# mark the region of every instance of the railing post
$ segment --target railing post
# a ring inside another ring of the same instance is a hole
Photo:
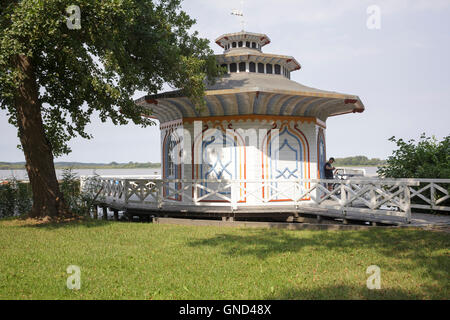
[[[198,199],[198,193],[197,182],[195,179],[193,182],[192,180],[193,194],[193,201],[195,205],[197,205]]]
[[[411,204],[410,189],[408,185],[406,183],[404,186],[404,191],[405,209],[406,219],[407,223],[410,223],[411,219]]]
[[[128,179],[125,179],[124,182],[124,200],[125,204],[128,204],[129,196],[128,198],[129,192],[129,183]]]
[[[238,191],[236,187],[236,183],[233,179],[233,181],[231,181],[231,206],[233,211],[237,209],[237,201]]]
[[[161,181],[158,181],[156,185],[157,189],[157,205],[159,209],[161,209],[164,201],[164,181],[160,180]]]
[[[377,188],[382,189],[382,187],[381,182],[379,185],[374,183],[370,186],[372,187],[369,193],[370,197],[370,205],[371,205],[370,209],[374,209],[376,206],[377,202],[376,198],[376,194],[375,189]]]
[[[347,196],[345,186],[345,184],[349,182],[346,182],[342,181],[340,184],[341,194],[341,206],[344,207],[345,207],[346,202],[347,200]]]
[[[435,192],[435,186],[434,182],[431,182],[430,185],[430,193],[431,207],[432,211],[434,209],[436,205]]]

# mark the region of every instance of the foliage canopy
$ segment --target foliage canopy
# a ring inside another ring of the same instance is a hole
[[[136,106],[132,98],[135,91],[158,92],[166,83],[173,87],[180,88],[200,106],[203,102],[202,96],[205,88],[205,79],[212,80],[219,72],[207,40],[199,38],[197,32],[189,32],[195,21],[180,9],[180,0],[44,0],[0,0],[0,108],[7,109],[10,123],[18,127],[15,100],[17,90],[24,77],[17,65],[16,57],[22,55],[31,59],[39,93],[39,100],[46,138],[50,144],[54,156],[69,153],[68,141],[75,136],[90,137],[85,128],[94,112],[98,112],[100,119],[104,122],[109,118],[115,124],[125,124],[130,120],[139,125],[152,125],[152,120],[141,116],[149,112]],[[69,29],[66,23],[69,15],[65,10],[71,5],[77,5],[81,10],[81,29]]]
[[[438,141],[435,137],[427,137],[424,132],[417,143],[413,140],[406,141],[392,137],[389,140],[397,144],[397,149],[393,151],[392,155],[388,157],[386,165],[379,168],[377,172],[380,176],[390,178],[425,178],[446,179],[450,178],[450,136],[446,136],[442,141]]]

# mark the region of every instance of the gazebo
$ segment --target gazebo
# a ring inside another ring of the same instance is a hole
[[[216,43],[224,49],[223,53],[216,56],[218,65],[225,67],[228,73],[207,88],[205,97],[206,107],[200,110],[186,97],[177,91],[145,96],[137,100],[137,104],[149,108],[154,116],[159,120],[161,133],[162,177],[166,182],[164,194],[183,188],[181,179],[202,180],[205,187],[200,190],[200,196],[211,193],[211,197],[205,197],[204,202],[225,202],[231,190],[218,190],[220,180],[236,180],[243,186],[235,196],[238,202],[257,205],[264,197],[271,197],[272,189],[261,185],[247,186],[247,182],[269,181],[271,186],[286,180],[299,179],[315,179],[323,177],[322,169],[326,159],[326,122],[329,117],[364,111],[364,106],[358,96],[310,88],[291,80],[291,72],[302,69],[300,64],[293,56],[263,53],[262,48],[271,42],[267,35],[242,31],[223,35],[216,39]],[[292,198],[287,190],[270,198],[272,202],[288,201]],[[175,192],[172,201],[184,202],[182,192]],[[247,194],[257,190],[262,196],[250,199]]]

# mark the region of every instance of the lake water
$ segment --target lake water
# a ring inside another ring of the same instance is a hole
[[[97,174],[103,176],[108,175],[112,176],[117,175],[138,176],[161,175],[161,169],[157,168],[152,168],[150,169],[74,169],[73,172],[78,176],[84,176]],[[14,177],[19,180],[28,180],[26,170],[0,170],[0,180],[9,178]],[[376,177],[377,167],[355,167],[355,169],[364,169],[366,172],[366,176],[371,177]],[[56,170],[58,179],[62,179],[63,170]]]
[[[155,175],[160,175],[162,169],[156,168],[145,169],[139,168],[141,169],[75,169],[71,171],[78,176],[85,176],[98,174],[103,176],[116,175],[126,175],[135,176],[140,175],[144,176]],[[28,178],[26,170],[0,170],[0,180],[9,178],[14,177],[19,180],[28,180]],[[58,179],[62,179],[63,170],[56,170],[57,176]]]

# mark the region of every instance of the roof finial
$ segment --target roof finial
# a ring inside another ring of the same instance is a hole
[[[233,15],[241,17],[241,23],[242,31],[244,31],[245,25],[244,15],[243,11],[244,7],[244,0],[242,0],[241,3],[241,10],[235,9],[232,10],[231,15]]]

